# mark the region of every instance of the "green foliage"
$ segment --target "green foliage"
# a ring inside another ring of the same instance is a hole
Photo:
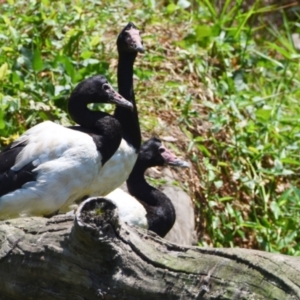
[[[299,54],[295,49],[292,39],[292,30],[298,30],[300,24],[291,22],[283,13],[282,26],[276,26],[271,22],[260,23],[259,19],[274,12],[278,7],[262,5],[260,0],[246,7],[243,1],[205,1],[154,1],[101,1],[95,0],[51,1],[47,0],[37,1],[10,0],[1,4],[0,29],[0,134],[2,146],[10,142],[29,127],[44,120],[53,120],[65,125],[70,123],[65,108],[66,99],[72,88],[83,78],[99,73],[105,74],[116,86],[116,51],[115,42],[117,34],[128,21],[134,21],[144,32],[143,36],[147,52],[137,59],[135,89],[143,132],[163,135],[172,134],[173,127],[180,127],[186,139],[178,146],[181,152],[187,152],[193,164],[193,176],[183,177],[195,200],[198,224],[199,244],[219,247],[238,246],[296,255],[300,254],[300,233],[299,143],[300,129],[298,100],[300,92]]]
[[[285,30],[268,28],[269,37],[266,41],[259,33],[255,33],[256,28],[249,21],[252,15],[272,11],[273,7],[260,8],[256,5],[241,11],[238,3],[231,8],[227,0],[222,11],[217,12],[208,0],[202,5],[207,11],[210,20],[214,21],[213,26],[201,25],[198,31],[194,26],[192,40],[190,36],[184,41],[186,48],[196,44],[207,49],[207,62],[202,64],[206,74],[210,74],[210,86],[219,102],[206,104],[210,126],[205,139],[196,133],[193,134],[191,151],[196,146],[203,155],[201,175],[204,187],[205,201],[200,204],[200,212],[205,232],[215,246],[236,246],[251,247],[271,251],[299,255],[299,202],[298,198],[299,146],[298,136],[300,127],[298,98],[299,94],[299,55],[295,49],[291,39],[290,23],[284,18]],[[185,120],[189,118],[184,107]],[[198,58],[192,60],[196,64]],[[205,241],[199,243],[205,246]],[[188,115],[192,110],[188,109]]]

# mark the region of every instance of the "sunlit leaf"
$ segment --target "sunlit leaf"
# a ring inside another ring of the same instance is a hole
[[[14,40],[17,40],[19,36],[19,34],[15,28],[11,26],[9,26],[9,28],[11,35]]]
[[[3,129],[5,126],[4,116],[4,112],[2,111],[0,111],[0,129]]]
[[[264,121],[268,121],[270,119],[272,111],[270,110],[262,109],[260,109],[256,111],[256,115],[258,119],[260,119]]]
[[[195,30],[196,32],[197,39],[200,40],[204,37],[208,37],[211,36],[212,32],[212,27],[205,25],[201,25],[197,26]]]
[[[0,81],[4,80],[4,79],[6,76],[8,69],[8,65],[7,63],[3,63],[5,64],[1,65],[0,70]]]
[[[178,7],[176,4],[172,3],[171,3],[169,4],[168,4],[166,8],[166,12],[169,14],[172,14],[176,9],[177,11]]]
[[[100,40],[100,38],[97,34],[97,36],[95,36],[92,38],[90,43],[91,47],[93,47],[99,44]]]
[[[249,146],[248,149],[252,152],[258,154],[259,152],[259,150],[257,148]]]
[[[9,19],[6,15],[1,15],[2,18],[6,25],[10,26],[11,24],[10,20]]]

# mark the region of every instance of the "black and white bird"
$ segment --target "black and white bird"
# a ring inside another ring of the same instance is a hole
[[[180,167],[189,167],[188,163],[177,158],[171,151],[164,147],[158,138],[151,138],[142,145],[135,165],[127,181],[127,185],[129,194],[120,189],[116,189],[105,197],[115,204],[117,206],[120,219],[126,222],[130,225],[134,225],[151,230],[163,238],[172,227],[176,218],[175,209],[170,199],[163,193],[147,183],[144,174],[149,167],[168,165]]]
[[[120,123],[122,127],[122,139],[119,147],[115,153],[103,167],[98,175],[103,179],[99,185],[99,190],[95,193],[86,195],[87,197],[96,196],[104,196],[120,186],[128,177],[133,168],[137,158],[141,143],[141,134],[133,86],[133,67],[137,54],[144,51],[139,31],[131,21],[123,29],[118,36],[117,41],[117,47],[119,56],[117,73],[119,94],[132,103],[133,109],[129,110],[120,106],[116,107],[114,112],[114,116]],[[83,130],[80,126],[73,126],[72,129],[77,130]],[[108,180],[110,184],[107,184]]]
[[[104,76],[98,75],[87,79],[78,84],[71,94],[68,103],[69,112],[72,119],[80,125],[81,131],[73,130],[49,121],[44,122],[31,128],[0,153],[0,219],[22,216],[39,215],[50,215],[63,208],[68,206],[78,199],[90,194],[101,191],[101,185],[109,186],[115,179],[115,172],[110,176],[101,176],[103,168],[118,148],[122,138],[122,129],[118,120],[106,113],[98,111],[92,111],[86,106],[91,103],[112,103],[123,107],[127,110],[133,110],[133,105],[113,90]]]
[[[141,143],[141,134],[137,110],[134,93],[133,82],[133,66],[138,52],[144,52],[141,38],[138,30],[134,24],[130,22],[126,25],[117,38],[117,47],[119,55],[118,68],[117,72],[119,93],[126,99],[131,102],[133,106],[133,110],[129,110],[120,106],[116,107],[114,114],[114,116],[120,123],[122,127],[122,140],[118,149],[112,157],[101,170],[101,178],[114,179],[114,180],[109,187],[101,186],[100,190],[105,192],[94,194],[88,196],[104,196],[120,186],[128,177],[133,168],[137,158]]]

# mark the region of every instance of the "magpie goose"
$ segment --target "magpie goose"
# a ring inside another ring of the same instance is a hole
[[[140,227],[146,228],[158,234],[159,236],[164,237],[172,227],[175,221],[176,216],[174,207],[170,199],[160,191],[147,183],[144,176],[144,172],[150,167],[168,165],[180,167],[189,167],[188,163],[177,158],[171,151],[164,147],[158,138],[151,138],[142,145],[135,165],[127,181],[127,185],[129,194],[120,189],[116,189],[105,197],[116,205],[119,213],[119,217],[130,225],[136,225]]]
[[[118,120],[106,113],[98,111],[92,111],[86,106],[91,103],[111,103],[121,106],[129,110],[133,110],[133,105],[113,90],[103,75],[97,75],[80,82],[73,91],[68,101],[69,112],[74,121],[81,125],[81,131],[73,130],[49,121],[44,122],[33,127],[27,131],[0,153],[0,219],[6,218],[35,215],[50,215],[63,208],[68,206],[77,200],[96,191],[102,192],[99,187],[104,179],[106,187],[110,185],[110,181],[114,182],[115,173],[104,178],[100,176],[103,167],[119,147],[122,137],[122,129]]]
[[[122,140],[118,149],[112,157],[101,170],[100,174],[102,178],[114,178],[114,180],[109,187],[101,185],[103,186],[98,190],[105,191],[104,193],[96,193],[89,196],[104,196],[118,187],[125,181],[126,181],[136,161],[141,143],[141,134],[133,86],[133,65],[138,52],[144,52],[141,38],[138,30],[134,24],[130,22],[122,30],[117,39],[117,47],[119,55],[118,68],[117,72],[119,93],[126,99],[131,102],[133,106],[133,110],[129,110],[120,106],[116,107],[114,114],[114,116],[120,123],[122,127]],[[101,182],[104,184],[105,180]]]

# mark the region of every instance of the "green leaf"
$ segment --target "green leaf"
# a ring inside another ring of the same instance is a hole
[[[247,148],[252,152],[256,154],[259,154],[259,150],[257,148],[250,146]]]
[[[17,40],[19,37],[19,33],[18,32],[14,27],[10,26],[9,27],[9,28],[11,35],[14,40]]]
[[[274,43],[268,43],[268,44],[270,48],[275,50],[283,56],[288,59],[292,58],[291,57],[291,54],[293,54],[289,51],[288,51],[282,47],[279,46]]]
[[[212,27],[205,25],[199,25],[201,26],[197,26],[195,29],[197,40],[200,40],[204,38],[204,37],[208,37],[212,35]]]
[[[217,15],[217,13],[215,7],[211,1],[212,0],[203,0],[203,1],[214,19]]]
[[[197,143],[197,147],[205,156],[210,157],[211,155],[209,151],[204,145],[198,144]]]
[[[1,130],[5,128],[4,113],[3,111],[0,111],[0,128]]]
[[[279,219],[278,218],[281,213],[280,207],[278,205],[276,201],[272,201],[270,205],[270,208],[274,215],[275,219]]]
[[[6,25],[10,26],[11,24],[10,19],[5,15],[3,15],[1,16]]]
[[[9,64],[5,63],[0,67],[0,81],[3,81],[6,76],[8,69],[8,65]]]
[[[43,68],[43,62],[41,54],[40,49],[36,48],[34,51],[33,58],[33,63],[32,61],[33,69],[38,72],[42,70]]]
[[[94,52],[90,51],[85,51],[81,53],[81,57],[84,59],[86,59],[91,58],[94,54]]]
[[[230,201],[234,199],[235,198],[230,196],[227,196],[219,198],[220,203],[221,202]]]
[[[65,70],[67,74],[72,80],[73,82],[75,79],[75,70],[72,63],[70,58],[66,56],[61,56],[56,59],[61,63]]]
[[[100,40],[100,36],[99,35],[95,35],[97,36],[94,36],[90,42],[90,46],[93,47],[97,46],[99,44]]]
[[[172,3],[168,5],[167,4],[166,11],[168,14],[171,14],[178,9],[178,6],[176,4]]]
[[[263,121],[268,121],[270,119],[272,111],[271,109],[265,110],[267,109],[260,109],[256,111],[256,114],[257,118]]]
[[[267,228],[272,228],[271,224],[268,219],[268,218],[264,216],[264,218],[263,216],[260,220],[262,225]]]
[[[282,163],[290,164],[300,166],[300,161],[290,158],[283,158],[281,159],[280,159]]]

